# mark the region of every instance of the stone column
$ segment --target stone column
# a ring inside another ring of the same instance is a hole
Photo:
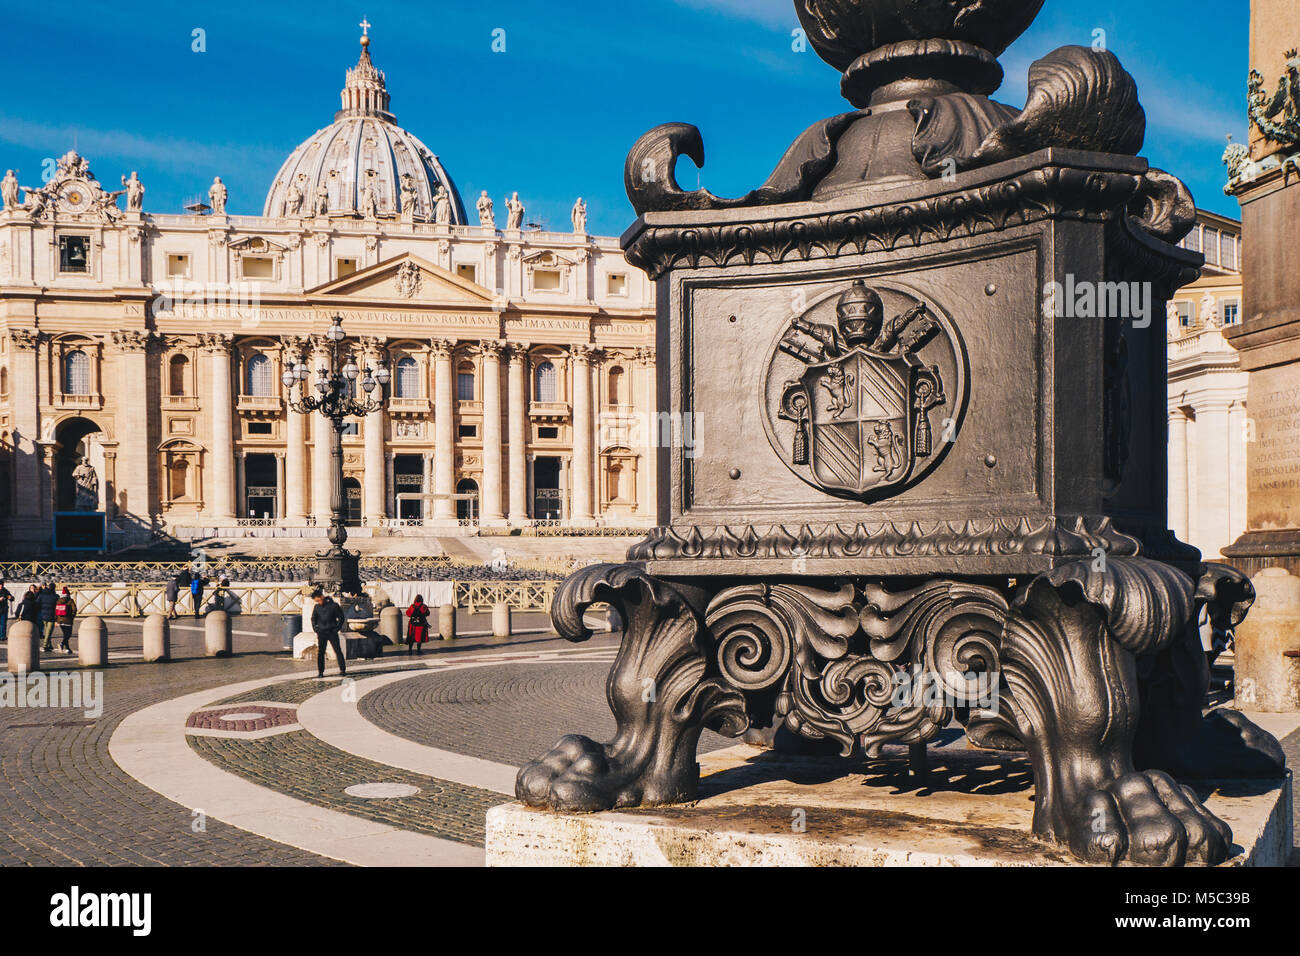
[[[1232,543],[1230,528],[1230,499],[1228,455],[1230,451],[1228,401],[1215,399],[1197,409],[1197,495],[1199,519],[1197,544],[1207,559],[1219,558],[1221,549]]]
[[[455,515],[451,496],[454,490],[454,471],[455,449],[454,443],[453,374],[452,354],[454,342],[436,338],[432,343],[435,369],[435,494],[434,519],[452,521]]]
[[[303,525],[306,517],[305,489],[306,483],[306,473],[307,415],[287,409],[284,510],[281,516],[286,524],[292,526]],[[283,355],[284,367],[291,368],[300,360],[307,343],[302,340],[292,340],[287,343]],[[294,388],[296,393],[301,394],[310,390],[309,384],[305,382]]]
[[[207,333],[202,338],[203,346],[211,357],[210,372],[212,379],[210,393],[210,411],[212,426],[212,444],[210,460],[212,468],[212,480],[208,485],[209,516],[215,521],[232,522],[235,516],[234,438],[232,413],[230,335],[218,333]]]
[[[19,519],[37,519],[42,513],[41,497],[42,479],[43,458],[39,445],[40,431],[37,356],[40,333],[15,329],[10,332],[11,343],[10,396],[14,430],[14,518]]]
[[[373,526],[379,526],[387,515],[384,503],[385,480],[384,457],[384,411],[380,409],[368,414],[365,419],[364,433],[364,512],[367,522]]]
[[[248,512],[248,506],[246,464],[246,452],[241,450],[236,453],[236,517],[252,517]]]
[[[1181,541],[1188,541],[1188,506],[1187,417],[1181,406],[1170,410],[1168,414],[1168,474],[1169,478],[1168,501],[1168,522],[1170,528]]]
[[[284,523],[286,512],[286,453],[282,451],[276,451],[277,467],[277,487],[276,518],[278,522]]]
[[[1246,480],[1248,433],[1246,409],[1243,401],[1234,401],[1229,408],[1229,446],[1228,450],[1229,502],[1229,521],[1231,538],[1233,542],[1246,531],[1246,518],[1247,487]]]
[[[511,346],[508,374],[508,417],[509,519],[511,524],[524,524],[528,520],[526,446],[528,424],[527,357],[527,347],[522,345]]]
[[[501,386],[500,365],[503,343],[495,340],[481,342],[483,361],[483,485],[480,504],[480,519],[482,523],[500,524],[503,520],[502,505],[502,446],[501,413]]]
[[[120,460],[115,494],[126,493],[126,511],[135,516],[142,526],[149,526],[154,509],[153,464],[154,449],[149,439],[149,410],[154,406],[148,391],[148,360],[151,337],[149,333],[138,331],[122,331],[111,334],[117,352],[118,370],[122,383],[132,383],[131,388],[140,390],[136,400],[119,403],[121,411],[116,430],[118,438],[126,438],[119,447]]]
[[[590,523],[593,517],[592,504],[592,467],[593,461],[592,430],[591,360],[594,352],[588,345],[574,345],[571,350],[573,358],[573,402],[572,411],[573,433],[573,485],[571,518],[575,524]]]
[[[318,410],[310,414],[313,437],[311,489],[311,511],[317,527],[328,528],[332,517],[330,497],[331,466],[331,445],[333,424]],[[328,357],[322,344],[317,346],[315,366],[319,368],[328,364]]]
[[[637,349],[636,358],[641,368],[642,387],[638,411],[638,423],[641,430],[641,444],[644,456],[643,467],[637,470],[645,477],[638,479],[644,482],[643,492],[638,501],[638,514],[648,517],[652,522],[658,523],[658,454],[657,372],[654,348]]]

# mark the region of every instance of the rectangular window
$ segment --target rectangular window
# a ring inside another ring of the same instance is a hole
[[[546,270],[538,269],[533,272],[534,289],[537,291],[561,291],[561,273],[557,270]]]
[[[1221,238],[1221,261],[1222,265],[1225,269],[1238,270],[1237,251],[1237,237],[1224,232]]]
[[[269,436],[273,434],[273,423],[269,422],[248,422],[246,429],[248,435],[253,436]]]
[[[1239,323],[1240,303],[1235,300],[1223,301],[1221,308],[1222,324],[1226,326]]]
[[[477,425],[470,425],[462,424],[458,426],[458,436],[461,438],[474,438],[478,436]]]
[[[248,256],[242,256],[242,274],[245,278],[260,279],[272,279],[274,275],[274,260],[268,257]]]
[[[355,421],[345,422],[341,433],[343,437],[352,436],[356,436],[360,434],[360,430],[359,423]]]
[[[357,272],[357,260],[354,258],[336,258],[336,278],[342,278],[353,274]]]
[[[477,266],[473,264],[458,264],[456,267],[456,274],[461,278],[471,282],[477,282]]]
[[[61,272],[70,273],[84,273],[89,272],[89,236],[59,236],[59,267]]]
[[[471,372],[462,372],[457,374],[457,396],[459,401],[473,401],[475,398],[474,389],[475,385],[474,380],[474,374]]]
[[[1177,301],[1176,308],[1180,325],[1185,328],[1191,326],[1192,322],[1192,303],[1188,301]]]
[[[559,428],[555,426],[540,426],[538,430],[538,435],[539,439],[558,439],[559,435]]]
[[[188,277],[190,273],[190,256],[187,254],[169,254],[167,257],[167,275],[170,277]]]
[[[1217,229],[1206,228],[1204,236],[1204,253],[1208,264],[1215,265],[1219,265],[1219,238],[1220,234]]]
[[[1185,245],[1187,249],[1199,252],[1202,248],[1201,231],[1202,227],[1198,225],[1194,227],[1185,240]]]
[[[627,276],[624,274],[610,274],[607,280],[607,293],[612,296],[627,296]]]

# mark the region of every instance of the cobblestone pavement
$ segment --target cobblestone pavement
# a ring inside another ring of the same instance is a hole
[[[205,832],[194,833],[191,810],[168,801],[121,771],[108,756],[108,740],[125,715],[162,699],[263,676],[272,676],[301,668],[279,653],[280,639],[269,635],[270,622],[263,622],[261,637],[235,637],[246,653],[230,659],[191,659],[165,664],[135,664],[110,667],[104,671],[103,715],[87,721],[82,710],[0,708],[0,812],[4,837],[0,842],[0,865],[332,865],[335,861],[257,837],[215,820],[207,819]],[[110,648],[139,647],[140,628],[115,623],[110,625]],[[173,654],[192,658],[201,653],[201,635],[177,630],[173,635]],[[60,666],[60,657],[45,661],[48,670]]]
[[[548,752],[564,734],[578,733],[601,742],[613,739],[616,725],[606,701],[605,686],[610,664],[577,662],[562,664],[520,664],[432,673],[401,681],[367,694],[358,701],[361,714],[384,730],[422,744],[518,767]],[[699,746],[702,752],[734,745],[738,742],[705,730]],[[586,647],[618,646],[615,638],[599,638],[587,643]]]
[[[0,865],[338,865],[335,861],[259,837],[209,818],[204,832],[194,833],[192,810],[167,800],[120,770],[108,755],[108,742],[123,717],[148,705],[196,691],[290,673],[313,674],[314,663],[293,662],[282,650],[281,618],[235,618],[235,658],[203,658],[202,628],[183,618],[172,626],[172,662],[164,664],[118,663],[103,670],[103,714],[87,720],[82,710],[0,707]],[[110,659],[139,650],[143,633],[139,622],[109,620]],[[503,644],[483,637],[432,646],[426,654],[457,654],[477,648],[503,649]],[[44,661],[45,670],[78,671],[75,658],[55,654]],[[461,633],[486,629],[488,618],[460,616]],[[539,635],[519,635],[514,643],[520,646],[555,644],[557,639]],[[539,627],[546,619],[541,615],[517,615],[517,628]],[[311,694],[331,685],[312,682]],[[254,699],[266,699],[269,691],[263,689]]]

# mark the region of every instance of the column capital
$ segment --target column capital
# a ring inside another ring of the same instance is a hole
[[[524,366],[527,361],[530,348],[529,344],[519,343],[512,343],[507,346],[509,363],[512,365]]]
[[[152,332],[137,330],[120,330],[111,332],[111,341],[117,350],[124,353],[146,353],[154,342],[155,336]]]
[[[16,350],[21,351],[35,351],[42,342],[49,337],[35,329],[10,329],[9,334]]]
[[[282,351],[285,355],[300,358],[312,348],[312,340],[310,336],[281,336],[280,345]]]
[[[381,355],[386,351],[387,337],[381,336],[365,336],[358,339],[362,353],[369,355]]]
[[[576,362],[589,363],[598,356],[599,350],[589,344],[580,344],[572,344],[569,350],[571,356]]]
[[[198,337],[200,346],[204,351],[214,354],[228,354],[233,344],[233,336],[228,333],[201,333]]]
[[[639,347],[633,351],[633,358],[639,363],[650,366],[654,365],[656,361],[656,350],[652,347]]]
[[[457,343],[453,340],[442,338],[434,338],[430,340],[430,349],[435,358],[440,359],[450,359]]]
[[[479,351],[484,357],[499,360],[506,349],[506,344],[503,340],[491,339],[479,341],[478,345]]]

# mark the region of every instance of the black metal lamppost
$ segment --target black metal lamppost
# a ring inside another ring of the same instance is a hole
[[[329,344],[329,365],[322,364],[317,370],[315,388],[318,394],[314,396],[307,393],[308,365],[301,361],[283,371],[282,381],[288,393],[287,403],[294,412],[309,414],[317,410],[332,423],[330,484],[331,523],[328,538],[332,547],[317,555],[317,572],[314,583],[324,590],[342,593],[360,593],[359,553],[344,548],[347,537],[344,491],[342,435],[349,417],[363,417],[382,408],[384,403],[383,387],[389,383],[391,376],[386,366],[359,368],[351,348],[343,345],[346,335],[339,316],[335,316],[326,334]],[[360,399],[353,397],[358,379],[365,396]],[[377,396],[371,397],[377,386],[380,390]]]

